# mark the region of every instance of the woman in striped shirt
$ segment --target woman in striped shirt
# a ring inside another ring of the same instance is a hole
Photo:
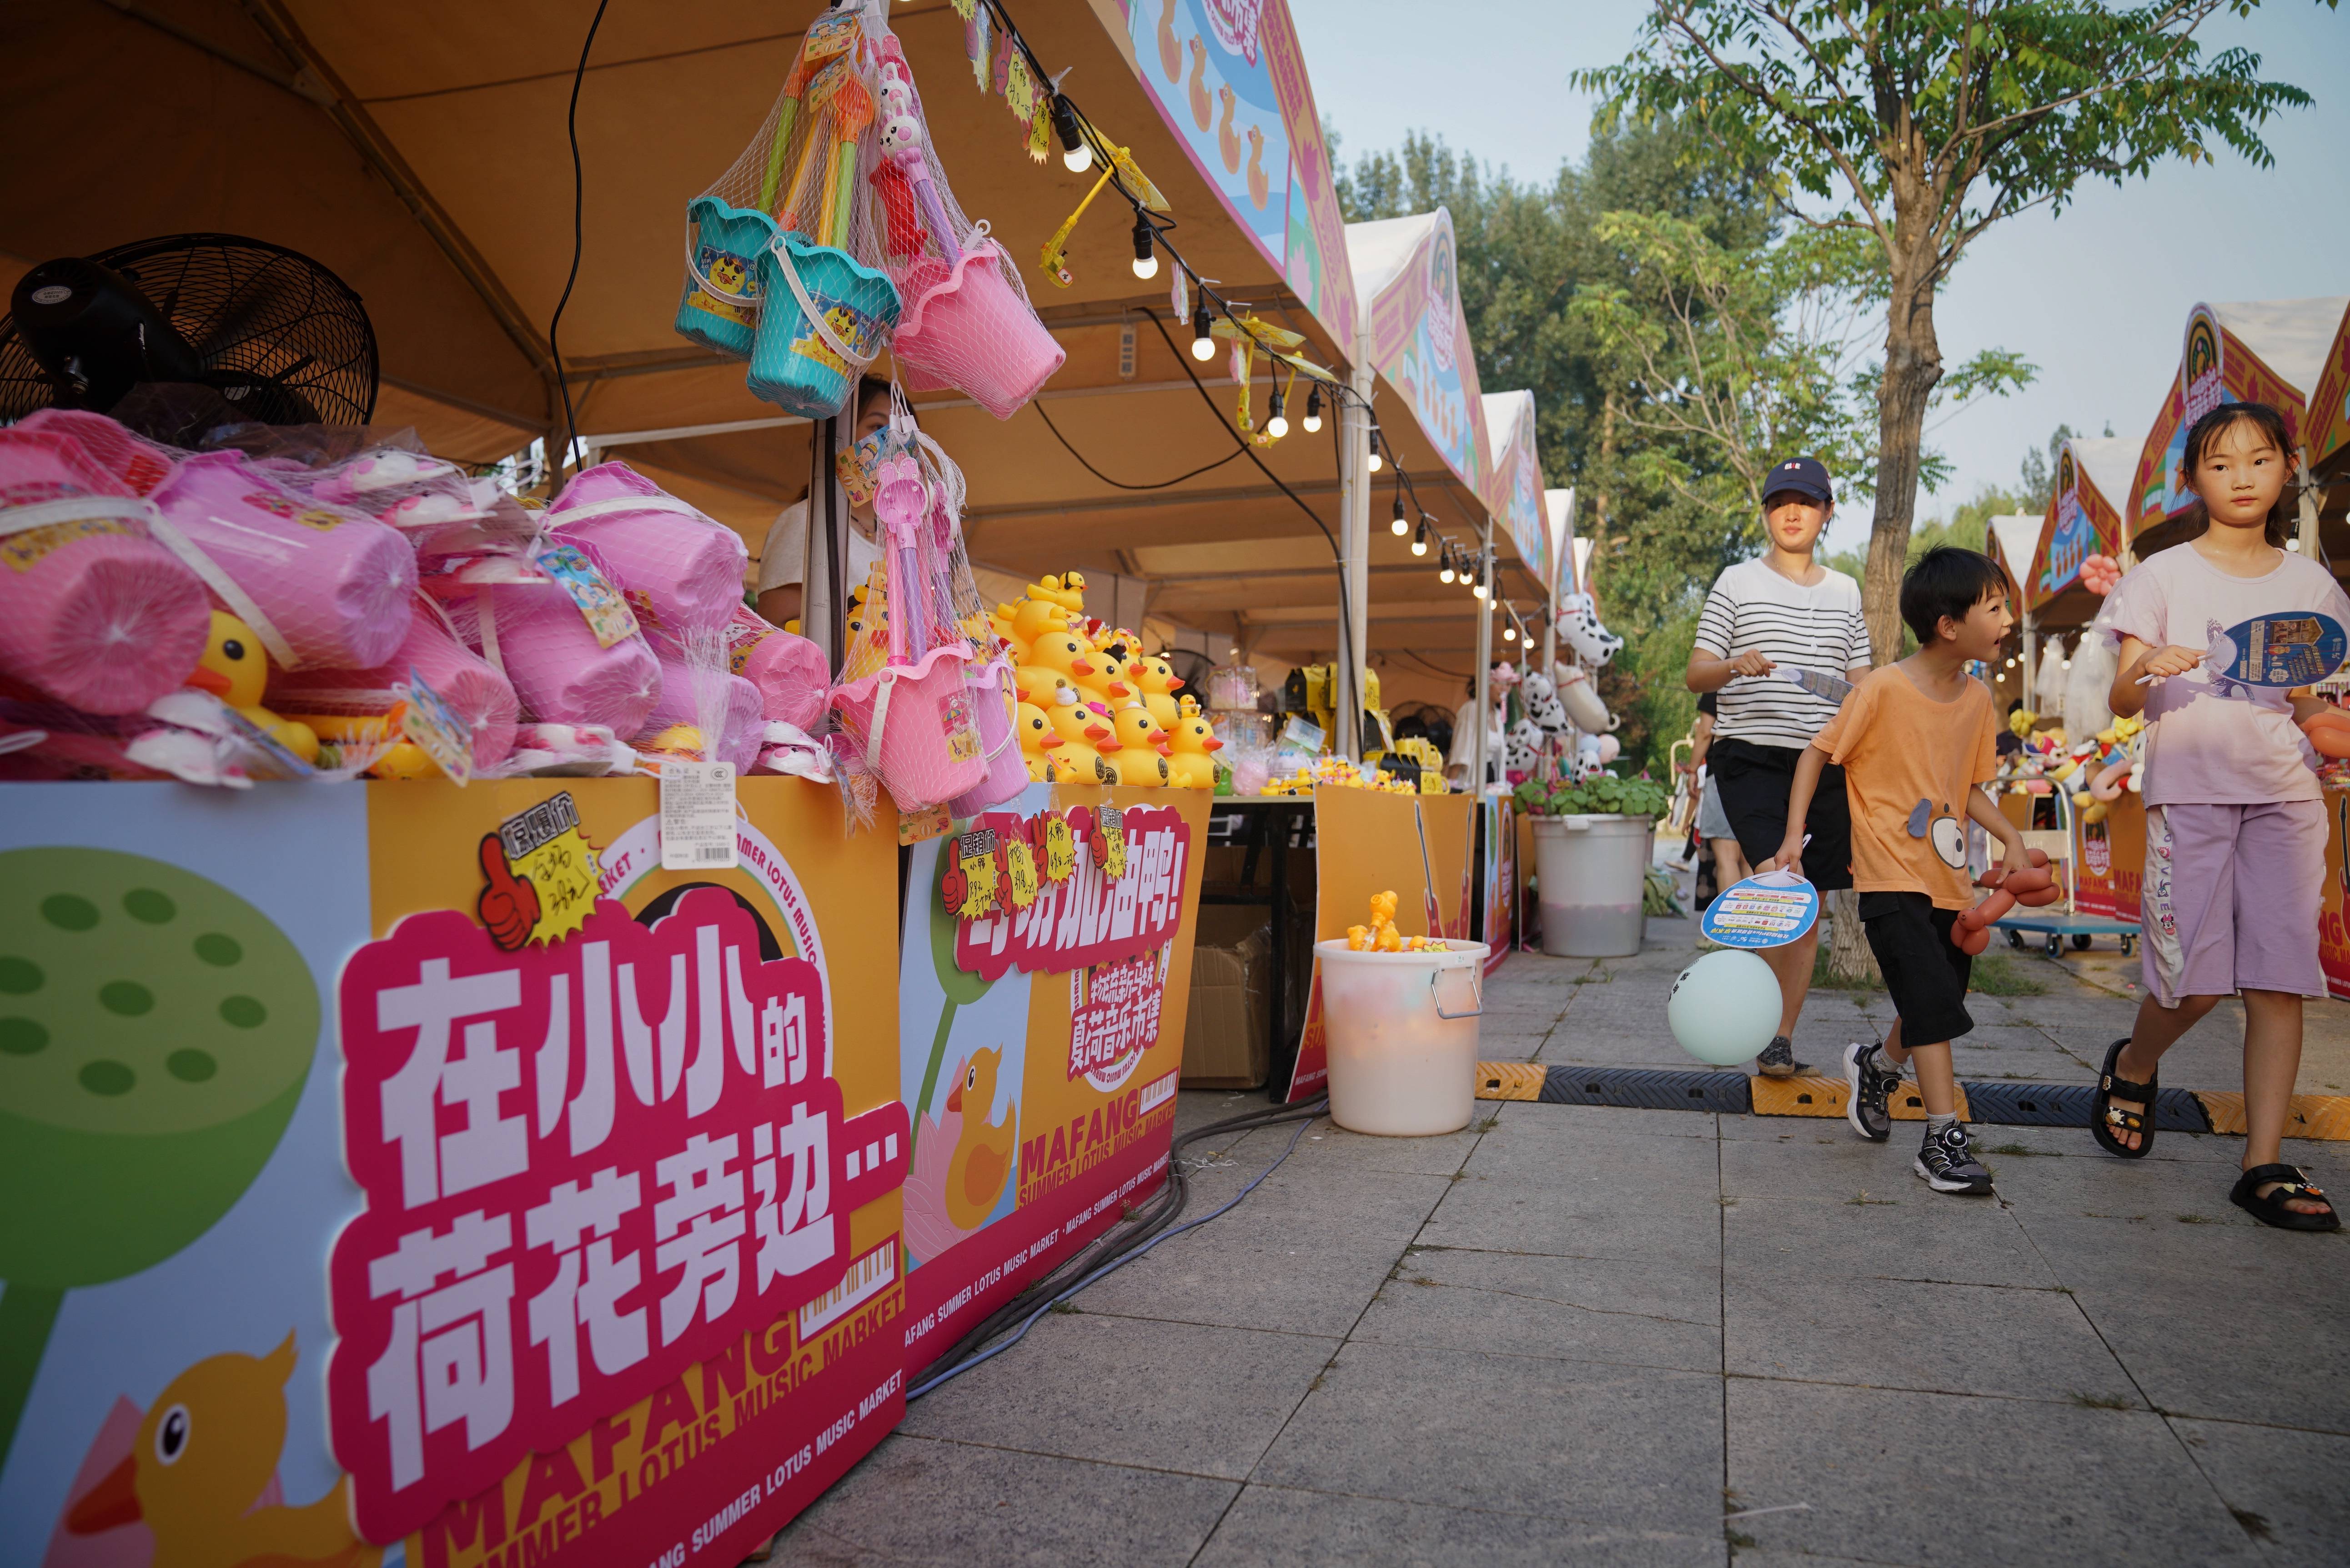
[[[1685,680],[1691,691],[1718,693],[1714,737],[1709,760],[1725,814],[1750,864],[1761,864],[1777,852],[1786,828],[1786,808],[1796,760],[1838,706],[1834,682],[1857,680],[1872,668],[1858,584],[1814,561],[1814,547],[1834,511],[1832,485],[1818,460],[1801,456],[1778,464],[1765,483],[1764,516],[1769,546],[1762,556],[1736,564],[1721,573],[1703,607]],[[1825,769],[1810,808],[1803,873],[1822,893],[1851,888],[1849,825],[1841,768]],[[1794,1057],[1791,1036],[1808,991],[1817,944],[1816,928],[1799,941],[1762,951],[1779,981],[1783,1005],[1778,1031],[1757,1062],[1764,1075],[1789,1077],[1804,1068]],[[1809,673],[1808,686],[1790,678]]]

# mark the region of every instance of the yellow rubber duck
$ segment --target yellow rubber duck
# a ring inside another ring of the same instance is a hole
[[[1210,722],[1200,715],[1195,705],[1187,710],[1169,730],[1170,783],[1179,787],[1212,790],[1215,781],[1215,765],[1211,754],[1224,744],[1214,736]]]
[[[1054,753],[1052,763],[1057,778],[1090,783],[1098,781],[1097,747],[1101,741],[1116,739],[1110,727],[1087,706],[1077,691],[1065,680],[1057,684],[1049,701],[1040,709],[1063,743]]]
[[[1130,661],[1128,670],[1132,681],[1139,689],[1142,701],[1163,728],[1172,732],[1181,713],[1175,693],[1185,684],[1175,676],[1168,660],[1158,655],[1142,655]]]
[[[1073,570],[1056,576],[1046,575],[1027,588],[1027,598],[1058,604],[1074,618],[1084,614],[1083,594],[1085,580],[1079,572]]]
[[[301,1507],[255,1507],[277,1469],[288,1424],[283,1389],[296,1364],[296,1341],[292,1334],[265,1358],[231,1353],[208,1357],[178,1375],[157,1397],[138,1430],[130,1454],[76,1503],[65,1521],[68,1534],[97,1535],[133,1522],[144,1522],[153,1540],[152,1568],[234,1568],[264,1562],[275,1568],[376,1568],[382,1551],[356,1538],[349,1522],[347,1479],[313,1504]]]
[[[1028,661],[1015,667],[1015,679],[1021,700],[1043,706],[1059,684],[1085,689],[1096,674],[1096,666],[1088,659],[1086,642],[1066,630],[1049,632],[1036,639],[1031,649]]]
[[[319,737],[308,725],[278,716],[260,705],[267,682],[268,662],[261,644],[246,623],[226,612],[213,609],[205,651],[184,684],[211,692],[309,764],[317,762]]]
[[[440,770],[422,748],[402,737],[402,703],[397,703],[384,715],[289,715],[286,722],[307,725],[322,742],[357,750],[369,748],[390,742],[365,771],[369,776],[382,779],[434,777]]]
[[[1169,755],[1170,737],[1168,732],[1160,727],[1146,707],[1130,696],[1114,711],[1114,725],[1121,743],[1127,747],[1156,752],[1163,757]]]
[[[1048,782],[1055,777],[1056,753],[1067,743],[1055,730],[1043,711],[1035,704],[1021,702],[1016,709],[1015,729],[1032,782]]]
[[[945,1110],[962,1114],[961,1133],[949,1164],[943,1196],[949,1220],[957,1227],[969,1231],[980,1226],[994,1208],[1012,1172],[1017,1140],[1017,1101],[1007,1106],[1002,1122],[990,1124],[983,1119],[993,1107],[1003,1052],[996,1048],[973,1051],[946,1100]]]

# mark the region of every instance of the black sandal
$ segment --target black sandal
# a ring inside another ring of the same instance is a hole
[[[2267,1226],[2296,1231],[2332,1231],[2341,1229],[2341,1221],[2326,1197],[2297,1167],[2276,1162],[2245,1170],[2231,1190],[2230,1200]],[[2286,1206],[2293,1199],[2326,1201],[2327,1208],[2324,1213],[2300,1212]],[[2266,1196],[2254,1196],[2261,1186],[2272,1182],[2277,1184]]]
[[[2109,1045],[2092,1101],[2090,1127],[2097,1144],[2110,1153],[2124,1158],[2141,1158],[2149,1151],[2155,1132],[2158,1073],[2141,1085],[2119,1076],[2116,1066],[2120,1054],[2130,1041],[2125,1036]],[[2137,1101],[2143,1109],[2134,1113],[2111,1105],[2115,1096]],[[2135,1132],[2139,1137],[2138,1147],[2131,1147],[2120,1142],[2119,1132]]]

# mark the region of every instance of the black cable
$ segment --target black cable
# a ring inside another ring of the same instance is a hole
[[[1468,673],[1445,670],[1414,652],[1407,649],[1398,649],[1397,654],[1400,657],[1411,659],[1431,672],[1449,679],[1461,680],[1473,680],[1473,676]]]
[[[1139,307],[1139,313],[1152,323],[1215,418],[1216,424],[1229,434],[1263,475],[1312,521],[1333,552],[1334,568],[1339,570],[1343,587],[1344,554],[1334,536],[1311,506],[1265,465],[1249,441],[1225,421],[1222,411],[1192,368],[1187,354],[1178,348],[1161,318],[1150,307]],[[1347,649],[1351,649],[1351,627],[1346,595],[1342,592],[1339,603],[1340,640]]]
[[[560,320],[575,286],[584,247],[584,176],[577,131],[577,109],[587,63],[609,0],[600,0],[583,44],[571,90],[567,122],[569,148],[574,169],[574,249],[567,282],[550,319],[547,340],[565,410],[569,442],[560,458],[548,464],[550,485],[577,446],[577,419],[557,341]]]
[[[1041,401],[1032,403],[1059,443],[1095,478],[1115,488],[1129,491],[1149,491],[1166,488],[1223,466],[1235,460],[1242,453],[1236,452],[1166,481],[1149,483],[1130,483],[1116,480],[1104,473],[1081,454],[1054,422]]]
[[[1188,1205],[1189,1178],[1180,1160],[1183,1148],[1220,1134],[1290,1122],[1309,1122],[1327,1113],[1326,1096],[1300,1105],[1272,1106],[1194,1128],[1170,1140],[1168,1179],[1145,1207],[1129,1212],[1127,1230],[1112,1229],[1027,1286],[985,1319],[923,1372],[907,1397],[915,1399],[1017,1341],[991,1347],[991,1342],[1016,1324],[1023,1330],[1050,1302],[1069,1295],[1139,1254],[1161,1239]],[[1269,1167],[1249,1188],[1271,1173]]]

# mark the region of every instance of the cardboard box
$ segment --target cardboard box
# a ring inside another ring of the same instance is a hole
[[[1185,1087],[1256,1088],[1265,1082],[1269,1070],[1269,1045],[1266,1017],[1270,957],[1269,929],[1261,925],[1234,947],[1195,945],[1180,1079]]]

